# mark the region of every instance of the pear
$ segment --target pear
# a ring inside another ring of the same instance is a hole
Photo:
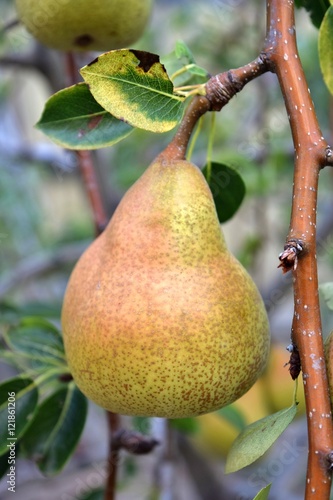
[[[85,50],[92,50],[105,51],[113,49],[123,48],[134,42],[141,36],[149,18],[152,4],[152,0],[56,0],[16,0],[16,7],[20,19],[30,33],[43,44],[52,48],[70,51]]]
[[[265,368],[269,350],[269,332],[267,316],[262,300],[252,279],[227,248],[218,220],[212,195],[203,175],[196,166],[185,160],[171,160],[161,154],[123,197],[106,229],[90,246],[76,264],[69,281],[63,302],[62,321],[65,348],[70,370],[80,390],[94,402],[112,412],[129,415],[175,418],[194,416],[210,412],[233,402],[249,390]]]

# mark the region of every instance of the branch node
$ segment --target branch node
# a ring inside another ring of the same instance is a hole
[[[333,166],[333,151],[332,147],[328,145],[325,149],[325,166]]]
[[[333,450],[326,455],[326,459],[327,469],[330,473],[331,472],[333,471]]]
[[[206,96],[210,102],[212,111],[220,111],[229,101],[241,88],[237,84],[238,90],[236,89],[235,82],[232,75],[231,70],[214,76],[207,82],[206,87]]]
[[[299,239],[291,239],[284,245],[284,251],[279,254],[279,259],[281,263],[279,264],[278,268],[282,268],[283,273],[285,273],[292,269],[295,271],[297,268],[298,258],[304,250],[304,242]]]
[[[117,450],[124,449],[132,454],[138,455],[147,454],[151,452],[159,443],[156,439],[149,436],[143,435],[134,431],[131,431],[122,429],[115,433],[112,439],[112,448]]]

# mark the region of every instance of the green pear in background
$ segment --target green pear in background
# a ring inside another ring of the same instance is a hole
[[[124,48],[135,42],[142,34],[149,18],[152,4],[152,0],[31,0],[16,0],[16,6],[20,20],[37,40],[49,47],[66,51],[89,50],[107,51],[113,49]]]
[[[210,190],[200,170],[194,165],[184,160],[171,160],[161,154],[124,196],[104,233],[95,240],[79,260],[70,278],[63,303],[62,322],[66,354],[73,377],[84,394],[97,404],[113,412],[122,414],[173,418],[198,415],[213,411],[234,401],[247,392],[264,370],[269,350],[269,332],[267,315],[262,300],[252,279],[227,248],[221,230]]]

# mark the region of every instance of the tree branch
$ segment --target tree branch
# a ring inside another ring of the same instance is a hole
[[[285,249],[280,258],[286,271],[292,267],[294,287],[294,315],[292,327],[292,340],[300,355],[306,401],[309,445],[309,455],[305,499],[329,500],[331,481],[328,458],[333,448],[333,434],[331,410],[323,346],[319,303],[316,252],[316,220],[318,177],[322,167],[331,163],[331,151],[321,132],[297,49],[294,19],[294,9],[293,2],[289,0],[267,0],[267,35],[265,49],[270,70],[277,74],[288,114],[295,151],[295,161],[293,199],[290,227]]]
[[[55,270],[59,270],[59,268],[77,261],[79,257],[87,247],[90,242],[85,241],[81,242],[68,244],[58,248],[51,252],[45,252],[24,258],[13,268],[4,275],[0,280],[0,301],[4,299],[11,290],[28,280],[39,276]]]
[[[105,228],[109,219],[104,208],[102,198],[98,184],[95,167],[91,151],[87,150],[81,150],[76,152],[79,165],[79,171],[86,189],[87,197],[90,203],[91,208],[95,225],[95,232],[97,237]],[[76,64],[74,54],[69,51],[66,55],[66,64],[67,74],[70,84],[74,85],[77,81],[79,75]]]
[[[102,233],[106,226],[108,221],[108,217],[104,208],[98,184],[93,158],[91,151],[85,150],[79,150],[77,154],[79,164],[79,168],[82,179],[86,189],[87,197],[90,203],[95,226],[95,230],[96,236]]]
[[[185,112],[185,114],[174,137],[170,143],[160,155],[159,157],[163,162],[163,159],[184,159],[189,141],[195,126],[200,117],[204,115],[207,111],[220,111],[230,100],[236,93],[240,92],[245,85],[262,74],[268,71],[265,59],[265,54],[263,53],[255,60],[239,68],[230,70],[211,77],[205,86],[205,95],[196,95],[190,102]]]

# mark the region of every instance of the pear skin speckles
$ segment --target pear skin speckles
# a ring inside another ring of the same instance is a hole
[[[16,8],[20,19],[30,33],[43,44],[52,48],[69,51],[69,50],[82,51],[90,50],[105,51],[127,47],[137,40],[142,34],[149,18],[153,0],[126,0],[126,3],[121,0],[75,0],[75,4],[68,0],[57,1],[51,0],[15,0]]]
[[[250,388],[265,368],[269,347],[269,332],[267,316],[262,300],[251,278],[227,249],[218,221],[210,191],[199,169],[185,160],[167,164],[153,163],[125,195],[104,233],[88,248],[77,264],[70,278],[63,305],[62,320],[67,359],[74,378],[83,393],[102,407],[121,414],[165,417],[170,418],[193,416],[213,411],[236,400]]]

